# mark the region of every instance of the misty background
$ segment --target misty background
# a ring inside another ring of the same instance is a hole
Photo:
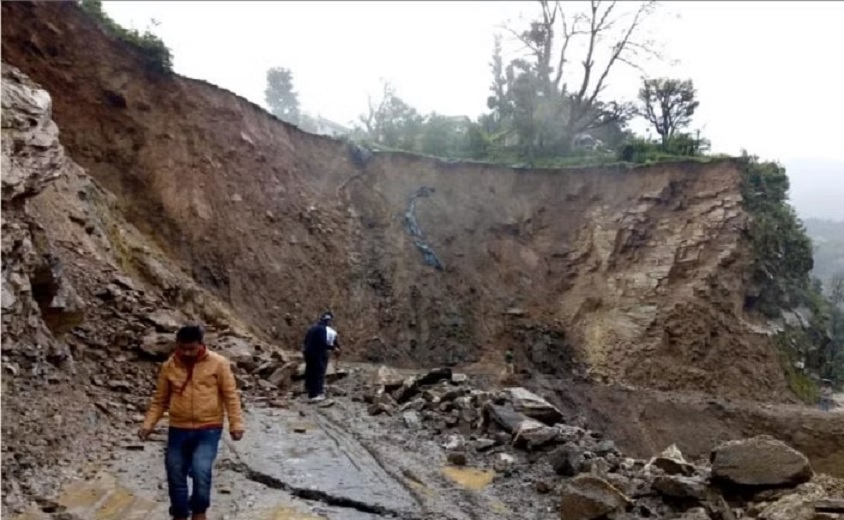
[[[420,111],[474,117],[485,112],[491,77],[490,66],[494,34],[508,35],[500,26],[506,21],[537,16],[536,2],[190,2],[104,2],[105,11],[121,24],[158,34],[173,51],[175,71],[186,76],[207,80],[263,106],[267,69],[278,66],[290,68],[302,108],[348,127],[367,109],[367,99],[379,92],[382,79],[390,81],[406,102]],[[713,152],[737,154],[744,149],[767,160],[777,160],[786,166],[791,182],[791,199],[801,217],[844,220],[844,150],[839,141],[844,109],[838,101],[844,86],[834,54],[844,47],[844,2],[672,2],[663,4],[648,28],[666,59],[646,63],[647,74],[693,79],[700,103],[692,126],[711,140]],[[643,73],[629,67],[615,70],[606,94],[619,99],[635,99]],[[641,131],[641,122],[630,125]]]

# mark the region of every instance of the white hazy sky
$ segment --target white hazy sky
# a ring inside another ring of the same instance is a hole
[[[536,2],[386,2],[114,1],[105,2],[105,10],[122,25],[144,30],[154,18],[160,25],[151,28],[172,48],[177,73],[206,80],[263,105],[266,69],[275,66],[290,67],[303,109],[347,125],[366,109],[367,95],[378,93],[380,78],[391,80],[401,97],[422,112],[476,116],[484,112],[490,77],[489,62],[497,26],[506,20],[536,13]],[[669,60],[648,65],[649,74],[694,79],[701,105],[693,125],[712,141],[715,152],[737,153],[744,148],[767,159],[783,161],[792,177],[792,199],[802,215],[844,219],[844,145],[839,125],[844,121],[844,69],[839,65],[844,47],[844,2],[730,2],[668,2],[651,24],[651,37],[661,42]],[[607,92],[612,96],[633,100],[638,89],[640,72],[619,69]]]

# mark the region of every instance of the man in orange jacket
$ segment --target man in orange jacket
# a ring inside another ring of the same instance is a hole
[[[176,351],[162,366],[159,373],[156,390],[139,433],[140,440],[146,440],[165,411],[169,408],[169,428],[165,463],[167,473],[170,501],[170,513],[174,520],[186,520],[192,513],[192,520],[206,520],[206,512],[210,504],[212,470],[223,428],[224,414],[228,415],[230,434],[234,441],[240,440],[244,433],[242,411],[234,377],[228,361],[222,356],[208,350],[203,341],[203,330],[197,326],[184,326],[176,334]],[[189,473],[193,480],[193,493],[189,499],[187,480]]]

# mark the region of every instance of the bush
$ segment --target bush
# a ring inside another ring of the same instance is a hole
[[[709,142],[704,139],[699,139],[687,134],[678,134],[668,139],[665,144],[660,142],[644,138],[634,137],[620,146],[617,153],[617,160],[639,164],[653,163],[702,156],[709,150]]]
[[[91,16],[102,29],[107,33],[118,38],[140,50],[145,60],[148,70],[161,73],[172,73],[172,55],[170,50],[160,38],[148,30],[142,33],[134,29],[129,30],[121,26],[107,15],[103,10],[101,0],[79,0],[79,5],[84,12]]]

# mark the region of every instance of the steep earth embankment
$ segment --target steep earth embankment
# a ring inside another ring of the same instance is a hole
[[[740,169],[732,162],[666,164],[638,169],[526,170],[439,161],[402,154],[372,154],[326,138],[306,134],[280,122],[246,100],[206,83],[179,77],[157,77],[142,70],[133,48],[105,34],[72,3],[3,3],[3,56],[54,94],[54,114],[69,152],[114,199],[114,208],[199,284],[230,304],[251,326],[289,346],[298,344],[302,329],[321,308],[330,307],[337,313],[350,350],[363,358],[409,364],[466,363],[499,358],[505,347],[514,349],[518,362],[551,372],[581,364],[596,378],[666,389],[693,389],[739,396],[782,397],[786,389],[778,361],[765,336],[754,334],[744,321],[745,272],[749,259],[743,236],[746,220],[739,193]],[[127,267],[133,267],[141,254],[126,257]]]
[[[111,195],[102,189],[67,155],[59,140],[59,129],[51,118],[52,96],[15,68],[3,63],[2,78],[2,460],[4,505],[15,507],[23,496],[45,496],[55,491],[55,477],[70,477],[82,461],[94,462],[113,456],[108,452],[134,429],[155,377],[149,357],[166,350],[176,326],[187,319],[206,322],[213,333],[238,331],[246,339],[244,328],[219,301],[178,270],[144,236],[122,218]],[[258,348],[262,344],[244,339],[238,344]],[[231,334],[217,337],[225,344]]]

